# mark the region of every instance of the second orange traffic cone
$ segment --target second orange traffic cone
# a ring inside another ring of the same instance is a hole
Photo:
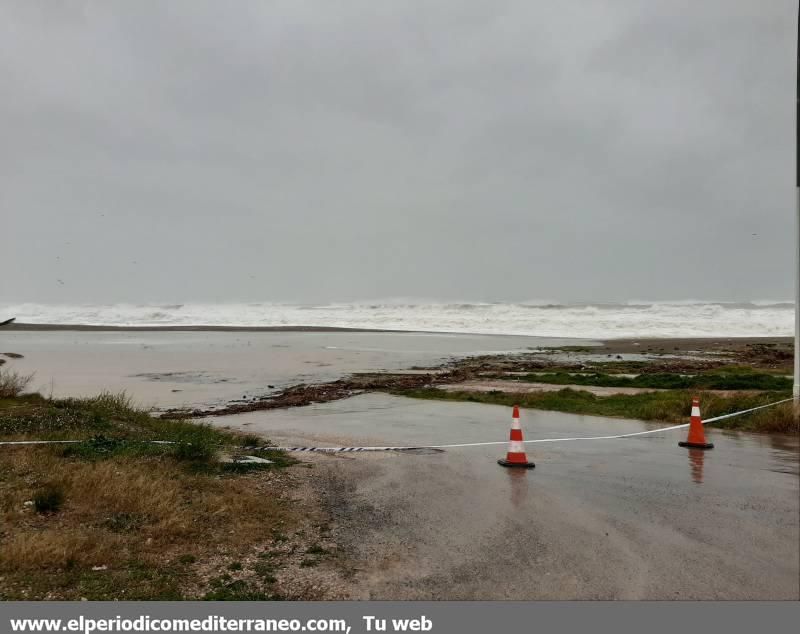
[[[498,460],[498,464],[506,467],[533,468],[535,464],[527,460],[523,440],[523,435],[520,423],[519,407],[515,405],[513,409],[512,422],[508,450],[506,458]]]
[[[710,449],[714,447],[713,443],[707,443],[704,432],[704,428],[701,417],[698,397],[693,397],[689,431],[687,440],[683,442],[679,442],[679,446],[700,449]]]

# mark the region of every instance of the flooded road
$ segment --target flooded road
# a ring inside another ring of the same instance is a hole
[[[373,453],[307,456],[336,523],[335,534],[352,561],[359,598],[381,599],[800,599],[798,438],[706,430],[716,449],[706,452],[679,448],[685,429],[628,439],[527,445],[529,459],[538,465],[533,471],[505,469],[495,463],[506,451],[505,445],[453,449],[433,454]],[[372,394],[317,406],[219,418],[212,422],[262,434],[276,442],[305,445],[419,445],[507,440],[511,409],[481,404],[423,401]],[[522,409],[522,423],[526,439],[628,433],[662,425]]]

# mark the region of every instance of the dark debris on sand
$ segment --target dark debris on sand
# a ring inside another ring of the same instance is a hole
[[[532,372],[600,372],[644,374],[665,373],[692,375],[742,364],[754,370],[780,371],[791,368],[793,349],[791,339],[778,338],[774,339],[715,339],[625,340],[607,341],[597,346],[577,348],[573,347],[545,349],[528,352],[473,357],[456,360],[435,368],[415,368],[409,372],[383,373],[359,373],[335,381],[318,384],[301,384],[289,387],[276,394],[245,401],[231,401],[224,407],[213,409],[170,409],[161,414],[162,418],[219,416],[249,412],[302,406],[339,400],[365,392],[378,391],[400,394],[418,389],[462,382],[478,378],[499,377]],[[636,360],[620,361],[620,354],[636,353]]]
[[[179,409],[166,410],[161,414],[162,418],[218,416],[266,410],[305,406],[314,403],[321,403],[343,399],[368,391],[400,391],[417,389],[436,385],[463,381],[474,376],[474,372],[467,369],[455,368],[448,371],[410,374],[370,373],[357,374],[332,382],[317,384],[301,384],[289,387],[274,395],[246,402],[232,402],[222,408],[185,410]]]

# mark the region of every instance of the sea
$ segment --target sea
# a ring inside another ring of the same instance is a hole
[[[671,301],[633,301],[618,303],[564,303],[541,301],[509,302],[438,302],[418,300],[383,300],[377,301],[309,304],[262,302],[213,303],[201,302],[179,303],[52,304],[38,303],[0,303],[0,320],[14,316],[19,323],[116,326],[191,326],[288,327],[295,326],[328,327],[446,333],[460,333],[594,339],[642,337],[734,337],[791,336],[794,331],[794,303],[790,301],[717,302],[693,300]]]

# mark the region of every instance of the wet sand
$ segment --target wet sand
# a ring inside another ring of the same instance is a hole
[[[442,403],[371,394],[336,402],[283,411],[261,412],[209,420],[290,444],[331,446],[458,443],[500,441],[500,445],[454,449],[431,455],[380,453],[332,456],[301,454],[303,460],[313,462],[322,498],[336,520],[335,538],[348,554],[347,565],[355,572],[354,597],[377,599],[800,599],[798,438],[707,430],[717,448],[707,452],[678,448],[684,430],[621,440],[528,445],[529,457],[538,465],[532,471],[503,469],[495,463],[506,451],[510,411],[504,407],[467,403]],[[526,439],[624,433],[660,427],[651,423],[522,410]]]
[[[640,353],[649,349],[654,350],[671,351],[675,350],[705,352],[741,351],[749,346],[760,345],[790,346],[793,342],[793,337],[718,337],[716,338],[653,338],[613,339],[605,340],[601,343],[607,353]]]
[[[597,396],[609,396],[617,394],[630,395],[668,391],[663,389],[653,388],[610,387],[575,384],[563,384],[541,383],[523,381],[483,379],[479,380],[470,380],[457,383],[438,385],[438,389],[451,392],[488,392],[499,391],[517,394],[526,394],[542,392],[555,392],[565,389],[588,392]],[[759,390],[704,390],[704,392],[721,396],[748,395],[758,394]]]
[[[409,331],[339,327],[305,326],[300,325],[292,326],[222,326],[204,325],[146,326],[71,324],[35,324],[12,322],[5,326],[7,331],[32,331],[36,332],[59,331],[92,332],[250,332],[359,332],[378,333],[407,332]]]
[[[480,377],[482,371],[510,372],[543,364],[577,364],[612,360],[649,361],[648,369],[672,372],[688,372],[734,362],[772,370],[791,367],[791,340],[784,338],[708,339],[647,339],[599,341],[492,335],[479,335],[289,327],[266,328],[190,327],[105,327],[14,324],[0,329],[0,349],[23,354],[23,359],[0,358],[19,373],[36,373],[31,388],[49,396],[91,396],[105,390],[113,392],[126,391],[139,405],[163,411],[176,410],[205,413],[227,407],[232,411],[277,398],[271,405],[281,406],[283,390],[293,386],[338,381],[355,372],[406,372],[417,366],[428,368],[433,377],[441,364],[476,356],[475,367],[460,365]],[[360,390],[339,389],[342,398]],[[611,393],[607,389],[581,388],[601,394]],[[312,392],[304,402],[318,400]],[[614,388],[613,393],[626,392],[625,388]],[[338,397],[331,392],[324,400]]]
[[[31,388],[46,395],[63,396],[92,396],[104,390],[115,392],[125,390],[142,406],[161,408],[178,407],[216,407],[232,401],[267,396],[291,385],[335,380],[354,372],[406,369],[418,365],[437,365],[457,357],[519,351],[543,345],[564,345],[575,341],[526,337],[346,331],[212,330],[77,329],[49,330],[1,330],[0,350],[23,354],[23,359],[7,360],[6,366],[22,373],[35,373]]]
[[[542,392],[555,392],[565,389],[570,389],[584,391],[600,396],[607,396],[615,394],[622,394],[631,395],[662,391],[658,389],[650,388],[608,387],[567,384],[555,384],[528,382],[518,382],[507,380],[498,380],[484,379],[482,380],[473,380],[438,386],[442,390],[452,392],[486,392],[501,391],[509,393],[522,394]]]

